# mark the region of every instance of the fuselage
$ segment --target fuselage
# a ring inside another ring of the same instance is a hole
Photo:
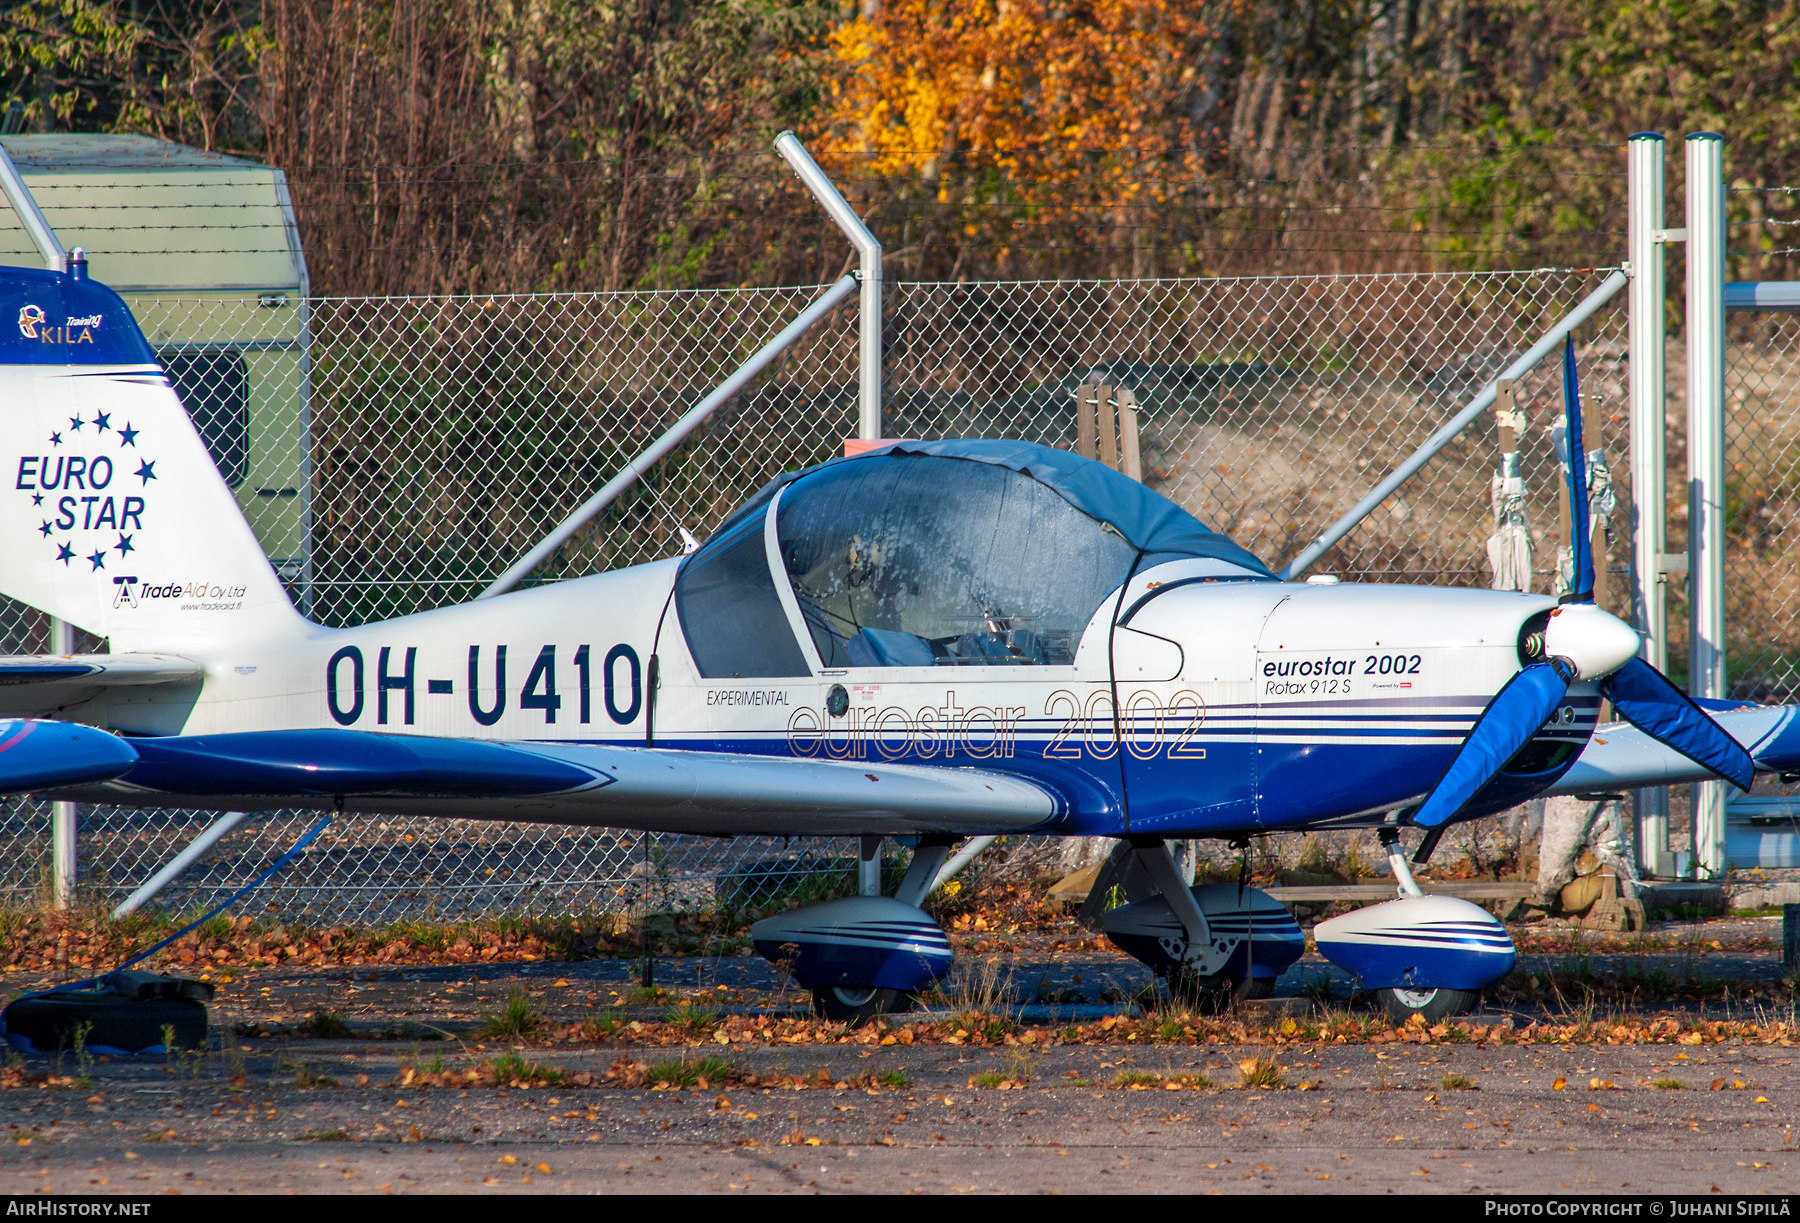
[[[1399,808],[1428,791],[1491,696],[1519,669],[1520,626],[1554,602],[1541,596],[1445,588],[1363,584],[1313,585],[1250,579],[1215,561],[1181,560],[1148,569],[1105,597],[1067,659],[1039,664],[824,666],[791,593],[788,624],[760,625],[761,632],[790,633],[805,674],[704,676],[672,597],[681,561],[667,560],[339,631],[318,627],[196,651],[205,679],[186,690],[120,689],[71,714],[127,733],[188,735],[320,727],[463,738],[614,745],[979,768],[1027,777],[1061,794],[1067,813],[1051,831],[1098,835],[1227,835],[1329,824]],[[1593,726],[1599,699],[1581,685],[1569,697],[1568,716],[1543,733],[1579,749]]]
[[[115,652],[185,660],[167,683],[97,682],[30,709],[132,735],[183,736],[314,729],[980,769],[1029,779],[1056,800],[1046,831],[1096,835],[1230,835],[1352,821],[1407,805],[1429,791],[1492,696],[1520,670],[1526,623],[1554,606],[1543,596],[1425,587],[1280,583],[1251,555],[1139,482],[1064,450],[993,439],[905,443],[780,477],[728,518],[695,554],[358,627],[327,629],[297,615],[189,417],[116,294],[80,276],[13,270],[0,277],[29,319],[78,316],[90,342],[49,343],[35,326],[0,336],[0,391],[13,409],[0,423],[11,531],[0,535],[0,584],[7,594],[109,640]],[[1523,771],[1498,779],[1484,803],[1525,796],[1553,781],[1591,730],[1598,704],[1592,686],[1575,686]],[[491,818],[612,818],[602,803],[568,811],[539,800],[528,815],[467,795],[455,814]],[[192,794],[131,792],[129,777],[98,798],[184,807]]]

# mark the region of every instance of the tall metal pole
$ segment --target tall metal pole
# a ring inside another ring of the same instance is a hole
[[[0,144],[0,193],[4,193],[24,229],[50,270],[60,272],[66,270],[66,252],[5,149]]]
[[[774,146],[851,242],[860,257],[859,340],[859,439],[879,440],[882,436],[883,381],[882,246],[790,130],[777,136]]]
[[[4,147],[0,145],[0,193],[4,194],[48,269],[59,273],[67,270],[67,253]],[[52,902],[56,909],[68,909],[74,902],[78,873],[78,812],[76,803],[59,801],[52,804],[51,836]],[[49,622],[49,649],[52,654],[71,654],[74,648],[73,626],[53,616]]]
[[[78,810],[76,802],[58,801],[52,804],[52,902],[55,909],[66,910],[74,904],[78,874]],[[50,652],[56,655],[65,655],[74,653],[74,627],[63,620],[52,617],[49,622]]]
[[[1666,296],[1664,243],[1670,237],[1665,230],[1665,143],[1660,133],[1635,133],[1628,141],[1628,254],[1632,277],[1628,300],[1631,499],[1633,540],[1631,620],[1642,637],[1642,658],[1660,670],[1666,670],[1666,577],[1664,560],[1666,516],[1666,347],[1665,324]],[[1646,873],[1661,876],[1672,874],[1668,843],[1668,789],[1656,786],[1635,791],[1639,862]]]
[[[1693,133],[1686,138],[1688,436],[1690,644],[1689,695],[1722,699],[1726,694],[1724,569],[1725,517],[1724,360],[1725,199],[1722,166],[1722,137],[1714,133]],[[1724,782],[1693,785],[1693,840],[1696,865],[1713,878],[1727,871]]]

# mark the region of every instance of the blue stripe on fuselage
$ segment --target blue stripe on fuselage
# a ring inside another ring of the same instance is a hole
[[[814,757],[929,767],[972,767],[1021,777],[1059,794],[1070,814],[1043,831],[1079,835],[1123,835],[1125,830],[1120,776],[1129,777],[1130,831],[1171,837],[1295,829],[1375,810],[1389,810],[1416,801],[1446,770],[1474,716],[1422,713],[1415,704],[1479,709],[1482,701],[1466,698],[1396,698],[1392,714],[1349,714],[1357,719],[1400,725],[1341,726],[1347,716],[1320,708],[1304,713],[1257,715],[1252,707],[1227,707],[1242,725],[1216,726],[1214,709],[1192,743],[1205,751],[1204,759],[1170,760],[1165,751],[1148,760],[1116,751],[1108,758],[1046,759],[1041,755],[1055,737],[1022,724],[1009,758],[933,755],[881,753],[869,739],[848,744],[849,755]],[[758,736],[728,737],[658,735],[659,748],[775,756],[791,755],[786,734],[774,730]],[[1528,778],[1501,777],[1482,793],[1484,807],[1504,796],[1518,802],[1560,777],[1561,769]],[[1576,721],[1541,732],[1541,737],[1584,743],[1594,726],[1598,698],[1570,697]],[[1128,741],[1133,727],[1150,729],[1151,719],[1125,720]],[[1383,702],[1349,700],[1338,705],[1369,707]]]

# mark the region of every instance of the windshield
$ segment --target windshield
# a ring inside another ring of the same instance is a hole
[[[675,596],[677,613],[692,656],[702,676],[709,679],[803,676],[809,671],[782,605],[768,566],[762,515],[745,518],[712,539],[684,563],[677,578]]]
[[[783,489],[777,520],[781,557],[824,666],[1070,665],[1080,637],[1102,600],[1125,580],[1137,552],[1116,530],[1075,508],[1052,488],[1009,468],[954,459],[908,456],[830,465]]]

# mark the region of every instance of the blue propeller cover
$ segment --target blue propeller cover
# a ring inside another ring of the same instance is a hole
[[[139,759],[130,744],[106,732],[84,725],[40,720],[0,721],[0,793],[13,794],[109,780],[127,772]]]
[[[1591,601],[1595,582],[1595,574],[1589,530],[1590,512],[1586,454],[1574,342],[1572,335],[1566,338],[1563,365],[1563,385],[1566,417],[1566,470],[1571,506],[1571,529],[1570,544],[1573,574],[1572,597],[1579,601]]]
[[[1601,693],[1610,700],[1621,717],[1670,748],[1733,782],[1746,791],[1753,785],[1755,766],[1749,752],[1658,670],[1640,658],[1634,658],[1599,684]]]
[[[1452,819],[1546,723],[1567,692],[1569,681],[1560,664],[1554,661],[1526,666],[1502,687],[1477,720],[1450,765],[1414,816],[1414,824],[1433,828]]]

